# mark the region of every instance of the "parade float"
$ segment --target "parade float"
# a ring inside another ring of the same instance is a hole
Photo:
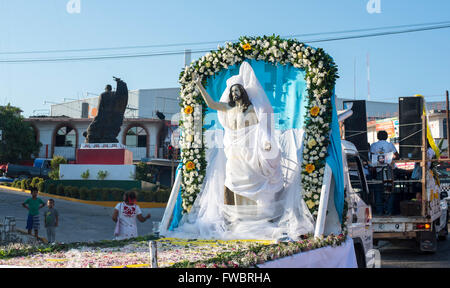
[[[241,37],[237,43],[228,43],[214,51],[208,53],[186,67],[180,76],[181,91],[180,96],[182,137],[180,142],[182,162],[177,169],[177,176],[161,225],[160,234],[168,237],[225,240],[247,240],[256,239],[270,241],[279,248],[306,244],[316,255],[295,249],[287,261],[271,261],[267,267],[356,267],[352,238],[348,234],[346,197],[344,189],[345,168],[334,89],[337,77],[337,67],[332,58],[321,49],[314,48],[292,39],[283,39],[277,36]],[[219,105],[232,100],[232,87],[239,83],[246,91],[257,118],[256,124],[230,128],[230,109]],[[274,174],[283,179],[282,187],[274,188]],[[249,143],[251,148],[241,148]],[[251,135],[254,126],[256,131]]]
[[[181,162],[177,169],[176,179],[159,230],[159,235],[121,241],[56,245],[50,248],[19,247],[3,254],[0,264],[13,265],[19,261],[21,266],[57,267],[149,267],[149,240],[155,240],[158,251],[158,267],[202,267],[207,268],[236,267],[356,267],[355,245],[348,231],[347,187],[348,172],[345,168],[334,89],[337,77],[337,68],[332,58],[321,49],[314,48],[292,39],[282,39],[276,36],[242,37],[237,43],[229,43],[201,57],[183,70],[180,76],[181,136]],[[256,145],[240,150],[224,151],[224,143],[227,115],[208,107],[200,87],[217,102],[226,102],[230,87],[236,83],[241,84],[248,93],[257,118],[257,137],[248,138],[250,126],[244,126],[242,137]],[[231,189],[226,169],[232,167],[226,162],[235,153],[240,153],[242,166],[251,169],[268,168],[259,175],[257,171],[249,178],[237,167],[238,178],[243,175],[244,185],[254,184],[257,177],[262,184],[253,188],[254,194],[242,192],[238,184]],[[276,175],[281,185],[270,187],[265,174]],[[261,121],[264,113],[272,115],[267,122]],[[266,124],[272,127],[265,131]],[[255,163],[257,167],[246,167]],[[245,164],[246,154],[249,161]]]

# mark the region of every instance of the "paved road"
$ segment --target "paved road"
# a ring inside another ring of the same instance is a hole
[[[111,219],[113,208],[85,204],[56,199],[56,207],[60,214],[60,227],[58,227],[56,234],[56,238],[58,242],[75,242],[82,241],[111,240],[114,229],[114,223]],[[438,251],[434,254],[427,254],[419,255],[414,248],[414,241],[401,241],[397,243],[381,242],[379,246],[375,248],[380,250],[381,256],[381,268],[450,268],[450,235],[447,240],[438,242]],[[15,216],[18,228],[25,229],[27,212],[21,205],[26,198],[30,197],[29,194],[3,189],[0,188],[0,220],[7,216]],[[150,234],[152,230],[152,221],[161,221],[164,212],[164,208],[153,208],[151,209],[142,209],[144,215],[151,213],[153,217],[149,221],[142,223],[138,222],[138,231],[139,235],[143,235]],[[45,229],[41,227],[39,234],[46,237]],[[45,201],[49,198],[47,197],[38,196]]]
[[[59,226],[56,231],[56,242],[65,242],[63,243],[105,240],[112,240],[115,224],[112,219],[113,208],[80,203],[57,199],[55,199],[55,207],[58,211],[60,215]],[[2,222],[5,216],[14,216],[16,219],[16,227],[25,230],[26,226],[27,210],[20,205],[31,195],[25,193],[8,190],[0,188],[0,218]],[[152,221],[161,221],[164,212],[164,208],[142,208],[143,216],[149,213],[153,216],[143,224],[138,221],[138,235],[152,234]],[[41,227],[39,231],[40,236],[46,237],[46,231],[42,224],[44,219],[41,219]],[[45,203],[50,198],[39,196]],[[40,210],[42,215],[44,208]]]
[[[438,241],[438,249],[436,253],[432,254],[417,254],[415,247],[415,241],[409,240],[398,241],[397,243],[380,242],[379,248],[381,256],[381,267],[384,268],[450,268],[450,236],[446,241]]]

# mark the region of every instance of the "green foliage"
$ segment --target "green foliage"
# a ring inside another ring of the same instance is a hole
[[[0,259],[8,259],[10,258],[27,256],[39,253],[48,253],[68,251],[72,249],[79,249],[82,247],[112,248],[117,247],[122,247],[135,242],[147,242],[151,240],[157,240],[158,238],[153,235],[148,235],[122,240],[104,240],[97,242],[85,242],[63,243],[59,243],[51,245],[50,244],[36,245],[21,245],[22,247],[18,248],[14,245],[6,247],[1,247],[0,252]]]
[[[80,199],[84,200],[88,200],[89,195],[89,191],[88,188],[84,187],[81,187],[79,191],[80,195]]]
[[[57,190],[57,188],[55,184],[49,184],[47,191],[47,193],[55,195]]]
[[[16,188],[20,188],[19,184],[20,186],[20,181],[16,179],[16,180],[13,181],[11,187]]]
[[[80,195],[80,188],[75,186],[74,188],[73,186],[70,194],[71,199],[72,198],[79,199]]]
[[[36,185],[37,188],[39,192],[44,192],[45,186],[45,181],[43,180],[41,181],[39,181]]]
[[[51,169],[52,169],[49,173],[49,178],[54,180],[58,180],[59,178],[59,168],[60,164],[67,164],[67,160],[64,157],[60,156],[54,156],[54,157],[51,161]]]
[[[59,165],[62,164],[67,164],[67,160],[64,157],[60,156],[54,156],[52,160],[51,161],[51,168],[54,169],[59,169]]]
[[[31,179],[16,180],[8,185],[9,186],[16,188],[28,190],[32,187],[37,187],[39,192],[44,192],[49,194],[63,196],[77,199],[93,201],[123,201],[123,196],[126,190],[119,188],[93,188],[70,186],[65,186],[62,184],[57,185],[53,184],[49,184],[46,192],[45,189],[45,180],[41,178],[36,177]],[[131,189],[136,193],[138,202],[151,202],[166,203],[170,196],[170,188],[161,186],[157,189],[148,191],[147,190]]]
[[[97,196],[101,196],[102,190],[101,188],[92,188],[94,189],[90,189],[89,192],[88,200],[92,201],[96,201],[97,200]]]
[[[57,170],[51,170],[48,174],[48,176],[50,179],[57,180],[59,179],[59,169]]]
[[[31,180],[30,187],[33,188],[39,188],[37,187],[38,183],[43,182],[44,180],[43,178],[35,177]]]
[[[71,197],[71,192],[73,188],[72,186],[65,186],[63,192],[64,190],[63,196],[67,197]]]
[[[136,168],[135,179],[141,181],[151,182],[151,178],[147,175],[150,173],[151,173],[150,168],[150,166],[143,162],[140,162],[136,164]]]
[[[24,179],[20,181],[21,185],[20,183],[20,189],[27,190],[29,189],[28,182],[27,184],[27,179]]]
[[[82,179],[86,180],[89,179],[90,175],[89,169],[86,170],[86,171],[81,174]]]
[[[56,189],[56,195],[62,196],[66,195],[64,193],[64,189],[65,189],[63,185],[61,184],[59,184]]]
[[[36,143],[36,135],[31,125],[27,122],[25,122],[23,116],[20,115],[21,111],[19,108],[12,106],[9,104],[6,106],[0,106],[0,130],[2,130],[3,139],[0,143],[0,163],[16,163],[22,160],[30,160],[33,154],[37,158],[41,144],[42,143]]]
[[[97,175],[97,179],[100,180],[104,180],[108,175],[108,171],[104,170],[106,171],[101,170],[99,171],[98,171]]]
[[[110,190],[111,192],[113,201],[122,201],[123,199],[124,190],[122,189],[114,188],[116,189],[112,189]]]

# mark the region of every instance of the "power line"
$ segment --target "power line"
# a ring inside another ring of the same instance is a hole
[[[0,63],[22,63],[45,62],[79,61],[96,60],[122,59],[129,58],[136,58],[147,57],[164,56],[185,54],[185,50],[179,50],[177,51],[153,52],[137,54],[113,55],[107,55],[63,58],[51,58],[21,59],[0,60]],[[450,24],[442,25],[396,31],[389,31],[383,32],[349,36],[338,37],[312,40],[302,40],[303,42],[308,44],[313,43],[317,43],[335,41],[365,38],[383,36],[401,34],[425,31],[445,29],[450,28]],[[204,53],[212,50],[215,48],[205,49],[191,50],[191,53]],[[299,37],[291,37],[295,39]]]
[[[324,39],[305,41],[305,43],[314,43],[325,42],[343,40],[357,39],[364,38],[382,36],[400,34],[401,34],[424,31],[435,30],[450,28],[450,25],[440,25],[442,26],[425,27],[421,28],[411,29],[400,31],[390,31],[386,32],[374,33],[363,35],[348,36]]]
[[[180,43],[160,44],[129,46],[94,48],[75,49],[55,50],[48,50],[26,51],[4,52],[0,52],[0,55],[8,55],[31,54],[60,53],[81,52],[103,51],[112,50],[140,49],[149,48],[171,47],[182,46],[193,46],[211,44],[215,44],[227,42],[233,42],[237,40],[218,40],[216,41],[190,42]],[[403,25],[389,26],[370,28],[358,29],[346,30],[323,32],[290,35],[282,36],[284,38],[296,38],[314,36],[336,34],[363,32],[390,29],[395,29],[409,27],[426,26],[435,25],[450,24],[450,21],[440,21],[442,22],[437,22],[414,24],[407,24]]]

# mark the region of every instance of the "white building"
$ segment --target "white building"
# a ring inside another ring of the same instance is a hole
[[[168,88],[166,89],[144,89],[129,91],[129,98],[123,124],[117,140],[133,152],[133,160],[138,161],[148,158],[165,158],[171,135],[178,123],[170,121],[174,115],[180,111],[178,103],[179,88]],[[57,104],[51,106],[51,116],[31,117],[25,120],[30,123],[35,131],[37,141],[43,143],[38,157],[51,158],[56,155],[60,155],[71,161],[76,160],[76,151],[85,140],[84,133],[93,119],[97,114],[98,97]],[[167,121],[163,121],[156,115],[157,111],[161,112]]]
[[[166,120],[170,120],[172,116],[180,111],[179,106],[179,88],[166,88],[162,89],[147,89],[131,90],[129,91],[127,108],[125,112],[125,118],[146,118],[157,119],[156,111],[160,111],[166,116]],[[96,97],[90,98],[57,104],[51,106],[50,116],[54,117],[61,116],[67,116],[73,118],[93,118],[97,115],[98,97]]]
[[[127,146],[134,153],[134,160],[140,160],[144,158],[165,158],[167,146],[172,132],[177,124],[177,119],[171,117],[180,112],[179,99],[179,88],[166,88],[162,89],[142,89],[129,91],[128,105],[125,114],[124,122],[117,140]],[[50,117],[31,117],[27,119],[36,130],[37,138],[43,145],[39,157],[51,157],[55,155],[61,155],[71,160],[75,160],[75,152],[85,140],[83,134],[97,113],[98,97],[85,99],[53,105],[51,107]],[[373,120],[398,117],[398,99],[391,99],[395,102],[366,101],[366,112],[368,120],[368,143],[376,142],[376,135],[377,127],[375,122],[369,122]],[[434,138],[439,139],[446,139],[446,124],[445,113],[435,109],[445,109],[445,102],[427,102],[426,106],[429,113],[429,122]],[[337,98],[336,104],[339,111],[344,108],[343,101],[353,101],[352,99]],[[168,127],[167,122],[161,121],[156,114],[158,110],[165,115],[165,120],[172,120],[172,126]],[[445,140],[444,148],[447,145]]]

